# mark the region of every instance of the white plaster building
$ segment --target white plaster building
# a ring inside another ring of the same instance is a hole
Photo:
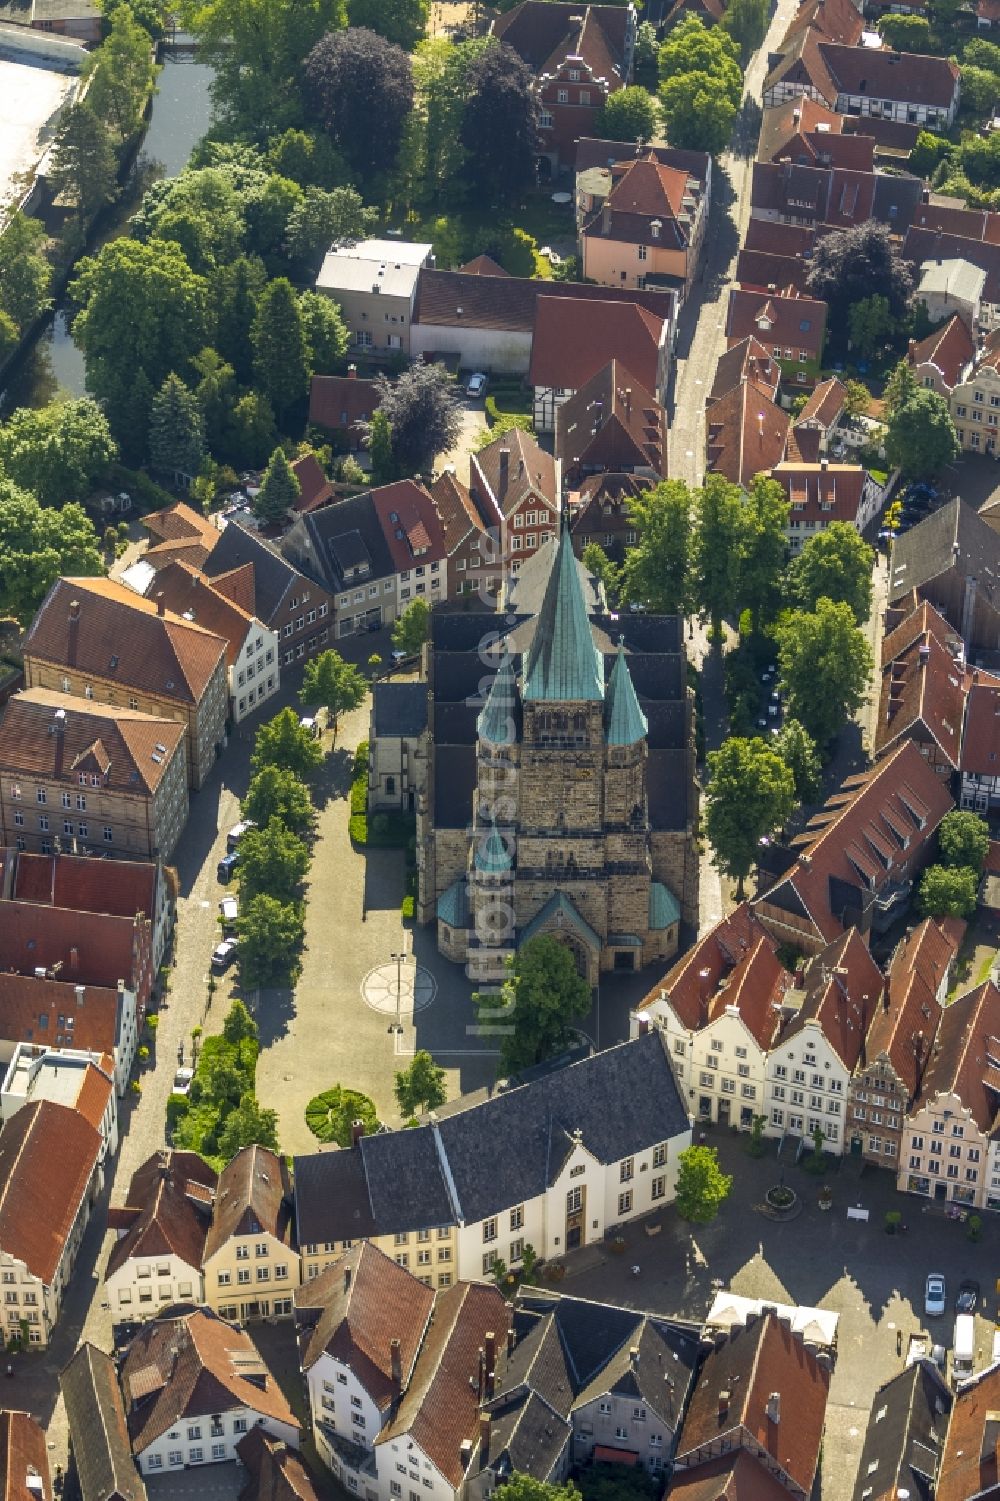
[[[218,1178],[214,1170],[195,1152],[161,1150],[153,1154],[133,1175],[124,1206],[109,1208],[109,1228],[118,1233],[105,1272],[106,1297],[115,1318],[123,1321],[150,1317],[172,1303],[204,1303],[204,1279],[201,1268]]]

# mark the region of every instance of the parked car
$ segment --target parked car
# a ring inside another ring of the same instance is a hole
[[[187,1095],[190,1091],[194,1073],[193,1069],[186,1067],[180,1067],[175,1074],[172,1089],[173,1094]]]
[[[944,1314],[946,1306],[946,1281],[942,1273],[932,1273],[927,1276],[925,1291],[925,1315],[929,1317],[937,1317]]]
[[[235,960],[238,947],[238,939],[231,937],[225,939],[216,947],[211,956],[211,969],[213,973],[220,974],[225,972]]]
[[[239,861],[238,851],[232,851],[220,859],[217,866],[217,877],[220,882],[228,884]]]
[[[228,934],[235,924],[238,917],[238,903],[236,897],[226,897],[219,902],[219,909],[224,932]]]
[[[231,853],[237,849],[241,839],[247,830],[253,827],[252,821],[241,821],[232,827],[227,834],[227,852]]]
[[[320,735],[320,727],[318,719],[310,716],[301,716],[299,723],[299,727],[307,733],[312,739],[318,739]]]
[[[488,384],[488,377],[485,373],[479,372],[472,374],[467,383],[466,390],[467,395],[474,398],[484,395]]]
[[[960,1285],[955,1305],[957,1314],[974,1314],[979,1304],[980,1296],[980,1284],[973,1279],[963,1279]]]

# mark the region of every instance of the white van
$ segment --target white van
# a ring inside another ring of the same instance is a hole
[[[952,1382],[956,1383],[972,1376],[974,1371],[975,1323],[973,1314],[959,1314],[955,1321],[953,1343]]]

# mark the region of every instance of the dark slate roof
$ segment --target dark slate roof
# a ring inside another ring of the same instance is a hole
[[[872,1401],[870,1416],[853,1495],[856,1501],[869,1495],[890,1496],[907,1493],[920,1501],[930,1501],[952,1404],[952,1395],[932,1363],[921,1359],[879,1388]]]
[[[956,497],[896,540],[893,550],[889,595],[890,602],[950,571],[953,567],[960,577],[976,577],[978,595],[988,601],[994,610],[1000,610],[1000,535],[965,501]]]
[[[683,749],[654,749],[650,747],[647,759],[647,792],[649,816],[654,830],[683,830],[686,826],[688,817],[687,800],[687,752]]]
[[[431,1126],[363,1138],[360,1145],[378,1235],[451,1224],[454,1216],[431,1129]]]
[[[608,1164],[686,1131],[690,1122],[659,1032],[655,1030],[538,1080],[501,1093],[484,1103],[444,1119],[436,1126],[449,1165],[462,1220],[468,1223],[543,1193],[550,1183],[552,1145],[564,1138],[566,1131],[581,1130],[583,1145],[599,1160]]]
[[[875,192],[873,216],[891,227],[895,233],[904,233],[909,227],[922,197],[924,184],[921,178],[907,174],[876,172],[875,177]]]
[[[473,791],[476,785],[476,762],[475,745],[470,743],[459,745],[438,744],[435,748],[434,763],[434,815],[436,827],[466,828],[471,816]]]
[[[559,1461],[572,1437],[572,1427],[566,1418],[560,1416],[536,1393],[528,1388],[503,1397],[490,1406],[491,1427],[489,1449],[489,1465],[501,1480],[515,1472],[527,1474],[538,1480],[553,1479]]]
[[[134,1462],[118,1380],[112,1358],[90,1343],[83,1343],[60,1375],[60,1384],[65,1402],[73,1449],[83,1501],[146,1501],[146,1488]]]
[[[375,736],[385,738],[414,738],[420,735],[426,727],[428,714],[428,697],[426,684],[419,682],[377,683],[373,689],[373,723]]]
[[[288,590],[301,578],[297,570],[264,539],[232,520],[223,530],[217,543],[202,565],[202,571],[208,578],[214,578],[252,562],[254,568],[255,614],[264,622],[268,624],[283,602]]]
[[[368,562],[371,570],[360,580],[351,579],[347,587],[394,575],[396,569],[385,538],[371,492],[365,492],[298,518],[282,540],[281,547],[283,555],[302,571],[333,592],[340,592],[344,589],[343,570],[360,562]]]
[[[311,1153],[293,1160],[297,1241],[300,1246],[331,1243],[336,1240],[355,1240],[376,1234],[361,1154],[354,1149]]]

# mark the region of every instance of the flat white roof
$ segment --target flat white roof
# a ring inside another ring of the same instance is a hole
[[[433,249],[431,243],[410,242],[393,238],[373,238],[340,247],[333,246],[328,254],[351,259],[385,261],[400,265],[421,266]]]
[[[0,229],[6,223],[10,214],[25,192],[24,176],[31,177],[54,132],[54,117],[78,85],[78,78],[72,73],[56,71],[27,59],[27,54],[15,61],[4,49],[0,38]]]
[[[779,1318],[789,1319],[792,1330],[806,1341],[820,1346],[832,1348],[835,1344],[839,1315],[831,1311],[808,1307],[777,1304],[765,1299],[752,1299],[721,1290],[716,1296],[706,1320],[706,1325],[711,1328],[728,1331],[736,1324],[745,1325],[748,1315],[760,1315],[764,1307],[774,1308]]]
[[[428,244],[376,239],[342,247],[332,247],[325,258],[316,282],[317,289],[334,293],[338,291],[372,293],[376,287],[385,295],[407,299],[412,297],[421,267],[431,253],[432,246]]]

